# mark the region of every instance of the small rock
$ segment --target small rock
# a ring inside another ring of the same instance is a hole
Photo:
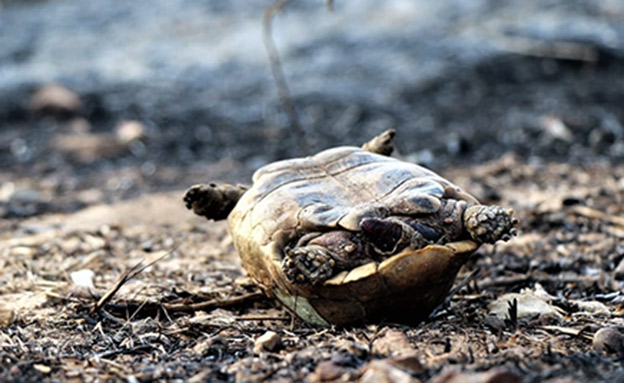
[[[15,315],[13,310],[9,308],[1,306],[0,307],[0,328],[8,327],[12,324]]]
[[[541,119],[540,124],[547,136],[553,139],[558,139],[565,142],[569,142],[573,139],[573,135],[569,128],[565,124],[562,120],[557,117],[553,116],[547,116]]]
[[[49,366],[41,364],[35,364],[34,363],[33,368],[43,374],[48,374],[53,370]]]
[[[132,120],[127,120],[119,123],[115,128],[115,135],[118,141],[123,144],[126,145],[133,141],[139,140],[145,137],[145,126],[141,122]]]
[[[78,113],[82,107],[82,102],[77,94],[63,86],[54,84],[44,86],[35,92],[31,98],[29,104],[29,108],[34,112],[41,115],[48,115],[61,116],[74,115]]]
[[[275,351],[281,344],[281,336],[273,331],[268,331],[255,340],[253,351],[254,354],[258,355],[266,351]]]
[[[608,354],[613,353],[622,354],[624,351],[624,336],[621,332],[614,328],[610,327],[602,328],[595,333],[593,339],[592,344],[595,350]]]
[[[373,360],[364,367],[364,371],[359,381],[361,383],[415,383],[419,382],[409,374],[396,366],[388,360]]]
[[[388,329],[387,331],[383,332],[381,336],[374,340],[372,346],[372,353],[378,355],[389,356],[410,355],[415,353],[415,349],[411,344],[404,333],[400,331],[392,329]]]
[[[431,379],[431,383],[518,383],[521,381],[520,377],[505,369],[501,368],[495,368],[484,372],[461,372],[457,370],[450,370],[437,375]]]
[[[340,378],[347,370],[337,365],[331,361],[323,361],[318,364],[314,372],[310,378],[311,381],[315,382],[319,382],[330,381]]]

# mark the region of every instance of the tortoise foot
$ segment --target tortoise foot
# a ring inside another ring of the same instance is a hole
[[[330,278],[334,273],[335,262],[330,251],[320,246],[309,245],[288,250],[282,264],[283,271],[290,282],[298,284],[318,284]]]
[[[472,239],[480,243],[494,243],[500,240],[508,241],[516,233],[514,226],[518,223],[517,219],[513,217],[513,210],[506,210],[498,206],[473,205],[467,208],[464,213],[464,225]]]
[[[196,214],[208,218],[206,219],[220,220],[225,219],[236,204],[246,189],[243,187],[224,184],[220,185],[212,183],[206,184],[195,185],[188,189],[185,194],[183,199],[187,208],[191,210]]]

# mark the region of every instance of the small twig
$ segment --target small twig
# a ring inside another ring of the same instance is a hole
[[[249,316],[236,318],[236,321],[259,321],[266,320],[285,321],[290,321],[290,318],[285,317],[265,316],[257,315],[259,316]]]
[[[119,280],[110,290],[105,293],[89,312],[89,315],[92,315],[97,312],[108,303],[121,288],[125,284],[137,276],[141,273],[147,268],[153,265],[167,256],[171,254],[175,250],[173,250],[166,253],[147,264],[143,265],[144,261],[143,260],[128,270],[121,276]]]
[[[575,214],[589,218],[603,220],[620,227],[624,227],[624,217],[610,215],[598,210],[596,210],[586,206],[582,206],[575,206],[571,209]]]
[[[163,303],[161,306],[169,311],[176,312],[185,312],[206,311],[218,308],[228,307],[240,305],[260,300],[267,297],[261,292],[254,292],[226,299],[213,299],[203,302],[186,304],[188,303]]]
[[[596,276],[583,275],[579,276],[545,276],[521,275],[523,276],[511,277],[500,277],[496,279],[479,283],[477,287],[481,290],[483,290],[494,287],[503,287],[519,285],[526,285],[537,282],[542,284],[547,283],[595,283],[599,281],[600,277]]]
[[[308,155],[310,151],[305,139],[304,132],[299,119],[297,113],[283,70],[279,54],[272,37],[272,23],[277,12],[281,11],[285,5],[293,0],[276,0],[271,6],[265,10],[263,25],[263,36],[265,48],[267,53],[272,74],[277,87],[280,99],[285,112],[288,117],[290,126],[295,135],[301,150],[304,155]],[[326,5],[330,8],[333,4],[333,0],[328,0]]]

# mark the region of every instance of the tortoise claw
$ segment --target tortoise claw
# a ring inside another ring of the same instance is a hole
[[[286,255],[282,263],[282,268],[287,279],[291,282],[297,284],[318,284],[330,278],[334,273],[335,262],[330,251],[320,246],[312,245],[307,246],[297,247],[286,251]]]

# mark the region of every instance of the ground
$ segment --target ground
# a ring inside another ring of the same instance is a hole
[[[419,324],[377,323],[347,328],[316,328],[299,321],[247,280],[224,223],[202,220],[183,208],[182,192],[193,183],[212,181],[249,183],[252,171],[267,162],[303,154],[282,112],[262,51],[258,19],[268,2],[189,3],[177,9],[168,2],[79,5],[61,1],[5,2],[0,15],[0,191],[0,381],[182,381],[543,382],[602,382],[623,380],[622,306],[624,217],[623,34],[624,9],[618,1],[504,1],[495,7],[490,1],[440,1],[430,8],[425,2],[363,1],[356,6],[337,1],[334,17],[317,4],[295,3],[278,20],[275,31],[309,148],[316,150],[340,144],[359,144],[387,128],[397,129],[399,153],[405,159],[429,166],[485,202],[513,208],[519,220],[518,235],[509,242],[480,247],[461,271],[449,298],[429,319]],[[52,82],[66,85],[79,100],[51,108],[35,102],[37,91]],[[75,34],[74,20],[85,22]]]

